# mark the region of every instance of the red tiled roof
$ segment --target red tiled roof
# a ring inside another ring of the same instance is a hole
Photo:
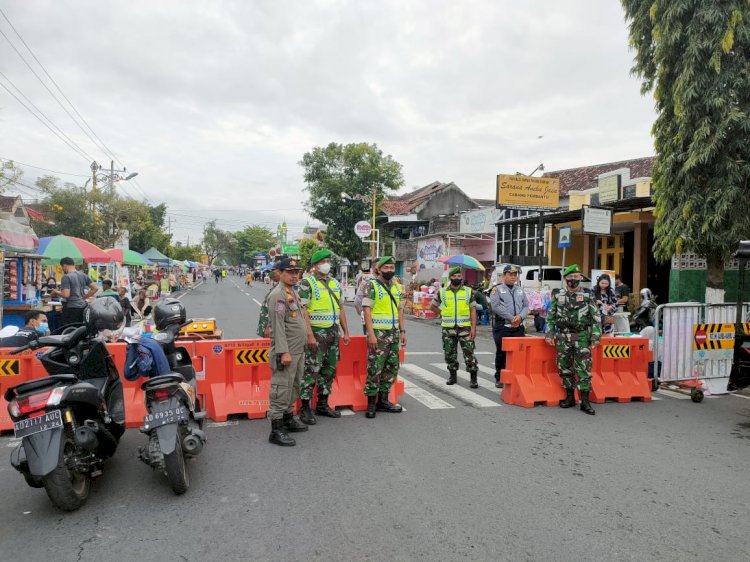
[[[427,199],[433,195],[455,184],[436,181],[414,191],[398,196],[393,196],[389,197],[382,202],[382,211],[389,215],[395,215],[408,214]]]
[[[0,211],[9,212],[13,210],[13,207],[19,196],[0,196]]]
[[[630,178],[645,177],[651,177],[654,161],[654,157],[646,157],[642,158],[634,159],[570,169],[543,173],[543,177],[560,178],[560,196],[565,198],[571,190],[583,190],[592,188],[597,186],[597,176],[607,172],[622,168],[626,168],[630,169]]]

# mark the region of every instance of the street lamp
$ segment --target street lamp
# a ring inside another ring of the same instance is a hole
[[[131,180],[138,175],[138,172],[132,172],[124,177],[123,177],[118,174],[127,172],[126,167],[121,170],[115,170],[113,160],[111,163],[109,174],[101,172],[102,168],[96,161],[93,161],[90,166],[92,177],[87,179],[83,186],[84,192],[90,181],[92,182],[92,214],[95,214],[95,204],[94,200],[96,195],[97,187],[97,180],[103,182],[107,182],[110,190],[113,189],[114,182],[125,181]]]

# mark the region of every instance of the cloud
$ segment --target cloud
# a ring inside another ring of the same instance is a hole
[[[72,4],[46,0],[4,4],[3,10],[78,109],[121,162],[139,173],[138,182],[154,202],[166,201],[174,213],[174,233],[179,240],[199,238],[205,220],[218,217],[228,229],[260,221],[272,226],[287,218],[293,232],[306,222],[300,157],[313,147],[334,142],[374,142],[403,165],[406,186],[453,180],[474,197],[492,197],[495,173],[531,170],[542,161],[549,170],[652,154],[650,127],[654,117],[652,101],[639,95],[639,83],[628,74],[632,63],[622,11],[617,2],[480,0],[462,2],[389,0],[385,2],[323,1],[247,2],[86,0]],[[88,161],[64,145],[0,89],[0,156],[75,173],[87,173]],[[0,36],[2,71],[92,157],[105,164],[110,158],[75,126]],[[7,23],[0,17],[0,30],[15,39]],[[138,195],[135,185],[124,189]]]

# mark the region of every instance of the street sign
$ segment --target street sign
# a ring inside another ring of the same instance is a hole
[[[354,230],[358,237],[362,239],[369,237],[372,233],[372,228],[371,224],[367,221],[359,221],[354,225]]]
[[[572,227],[568,226],[564,226],[559,228],[558,235],[558,248],[566,248],[571,247],[572,243]]]
[[[613,212],[611,208],[605,207],[583,206],[582,213],[582,218],[583,232],[589,234],[610,235],[611,233]]]
[[[614,175],[598,179],[599,197],[599,203],[607,203],[615,201],[619,199],[621,184],[621,175]]]
[[[497,175],[496,208],[514,208],[536,210],[556,210],[559,206],[559,187],[560,183],[558,178],[542,178],[520,175]]]

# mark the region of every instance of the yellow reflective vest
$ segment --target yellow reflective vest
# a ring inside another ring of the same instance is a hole
[[[376,280],[374,279],[370,281],[375,293],[374,303],[371,309],[371,315],[373,328],[379,330],[390,330],[399,327],[399,314],[398,310],[402,295],[402,290],[400,284],[393,282],[390,286],[386,285],[387,289]],[[393,298],[388,296],[389,291]]]
[[[445,328],[460,327],[467,327],[471,326],[470,308],[469,304],[471,300],[471,289],[465,286],[456,291],[445,288],[440,289],[440,297],[442,305],[441,312],[442,321],[441,326]]]
[[[310,301],[307,307],[307,311],[310,319],[311,328],[326,328],[334,326],[338,322],[340,314],[341,287],[337,280],[330,278],[327,281],[328,290],[326,290],[326,283],[311,275],[304,276],[309,282],[311,289]]]

